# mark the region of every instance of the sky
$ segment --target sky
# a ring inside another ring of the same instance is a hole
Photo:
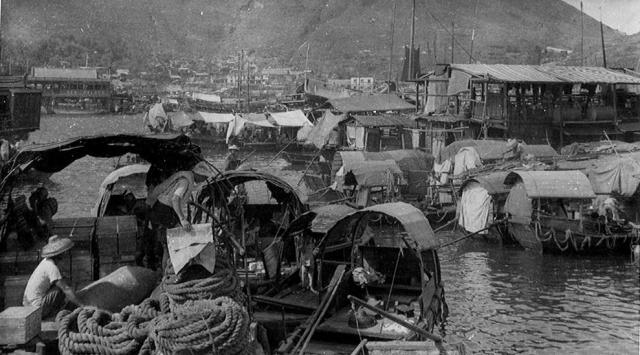
[[[602,18],[604,23],[612,28],[628,34],[634,34],[640,32],[640,0],[583,0],[584,12],[589,15],[598,20],[600,19],[600,8],[602,8]],[[562,0],[568,3],[579,9],[580,7],[580,0]]]

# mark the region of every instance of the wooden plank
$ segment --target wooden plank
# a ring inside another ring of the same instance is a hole
[[[41,311],[39,307],[9,307],[0,314],[0,344],[9,345],[20,345],[28,342],[40,333]]]

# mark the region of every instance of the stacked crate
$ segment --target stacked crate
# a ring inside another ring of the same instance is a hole
[[[22,306],[22,301],[23,293],[30,275],[37,266],[40,260],[39,251],[35,250],[31,251],[14,250],[14,251],[0,253],[0,288],[0,309],[11,306]]]
[[[93,254],[94,245],[93,240],[93,236],[95,232],[96,218],[92,217],[83,217],[81,218],[67,218],[55,219],[50,227],[51,233],[63,237],[70,238],[74,243],[74,247],[68,254],[68,258],[59,263],[58,267],[63,275],[67,277],[76,288],[80,288],[92,282],[97,275],[95,260]]]
[[[136,247],[136,241],[138,237],[138,231],[137,220],[135,216],[111,216],[101,217],[97,219],[95,238],[97,246],[96,250],[99,263],[99,278],[104,277],[122,266],[131,265],[135,265]]]

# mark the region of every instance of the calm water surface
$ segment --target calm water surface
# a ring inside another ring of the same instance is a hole
[[[517,249],[475,242],[464,242],[441,251],[443,276],[450,315],[443,331],[450,342],[464,341],[471,353],[608,354],[638,354],[640,337],[640,286],[639,269],[630,262],[629,256],[583,257],[554,256],[550,255],[538,256]],[[114,159],[82,158],[58,174],[54,174],[46,185],[59,201],[59,217],[89,215],[97,196],[97,187],[113,168]],[[45,143],[82,135],[143,132],[140,116],[81,116],[49,115],[42,118],[42,129],[31,135],[30,142]],[[275,173],[294,186],[304,195],[306,187],[298,185],[300,173],[289,169],[285,160],[277,159],[269,165],[269,171]],[[271,157],[267,155],[252,155],[247,164],[257,168],[264,168]],[[208,158],[215,164],[221,164],[222,155],[204,151]],[[439,238],[447,240],[455,237],[443,233]]]

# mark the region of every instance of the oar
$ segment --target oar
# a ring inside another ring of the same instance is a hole
[[[265,167],[268,167],[272,162],[276,160],[281,153],[285,151],[288,146],[296,140],[292,139],[278,152],[274,156],[266,165]]]
[[[464,236],[447,243],[441,244],[441,245],[437,247],[437,249],[441,248],[457,243],[470,237],[476,235],[493,227],[494,226],[506,221],[506,218],[499,220],[482,229]]]

